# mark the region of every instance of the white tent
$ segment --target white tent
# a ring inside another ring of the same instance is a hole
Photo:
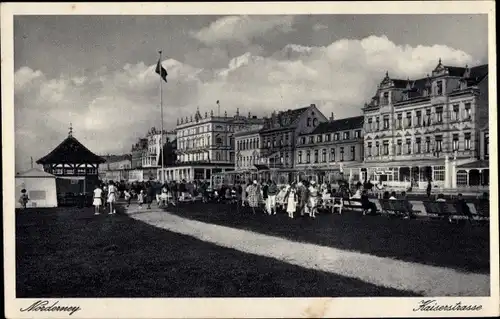
[[[16,184],[16,188],[15,192],[16,196],[15,201],[17,207],[21,207],[19,200],[22,189],[26,189],[29,199],[27,207],[57,207],[56,176],[53,175],[36,168],[33,168],[25,172],[16,175],[15,180]]]

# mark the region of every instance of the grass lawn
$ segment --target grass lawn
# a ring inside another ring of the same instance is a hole
[[[16,278],[18,298],[103,297],[272,297],[371,296],[410,296],[411,293],[376,286],[357,280],[294,266],[272,259],[243,253],[156,228],[121,214],[94,216],[92,209],[59,208],[55,209],[30,209],[16,213]]]
[[[266,215],[237,212],[236,207],[225,204],[208,203],[210,204],[185,204],[177,208],[169,208],[168,211],[183,217],[214,224],[238,228],[281,237],[301,242],[306,242],[343,249],[361,252],[383,257],[392,257],[400,260],[447,267],[479,273],[489,273],[489,225],[457,225],[435,220],[409,220],[393,219],[382,216],[364,216],[360,213],[347,211],[341,215],[324,214],[320,215],[314,220],[307,217],[290,220],[285,213],[270,216]]]

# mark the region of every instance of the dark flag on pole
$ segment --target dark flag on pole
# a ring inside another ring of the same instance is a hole
[[[168,74],[165,68],[161,65],[161,61],[159,59],[157,65],[155,72],[160,75],[162,79],[166,82],[167,82],[167,80],[166,78]]]

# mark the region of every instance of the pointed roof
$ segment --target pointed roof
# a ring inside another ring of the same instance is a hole
[[[49,173],[43,171],[43,170],[36,168],[32,168],[24,172],[16,174],[16,178],[56,178],[56,176]]]
[[[364,121],[364,116],[355,116],[357,117],[352,117],[340,119],[322,123],[319,124],[314,131],[308,134],[321,134],[349,130],[362,129]]]
[[[74,137],[71,134],[53,150],[50,153],[36,161],[37,164],[58,164],[69,163],[73,164],[80,163],[93,163],[97,164],[104,163],[105,159],[95,154],[88,149],[82,144]]]

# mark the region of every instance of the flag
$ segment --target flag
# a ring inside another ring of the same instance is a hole
[[[160,75],[162,79],[166,82],[167,82],[167,80],[166,78],[168,74],[165,68],[161,65],[161,61],[159,59],[157,65],[155,72]]]

